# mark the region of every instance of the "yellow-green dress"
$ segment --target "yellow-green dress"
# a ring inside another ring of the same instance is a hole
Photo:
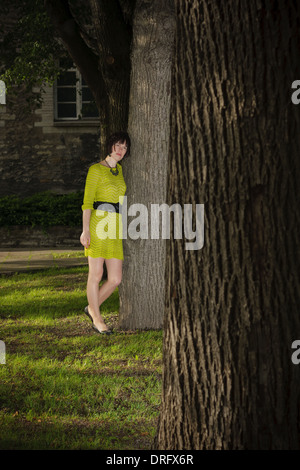
[[[116,164],[120,174],[116,176],[111,173],[110,168],[98,163],[91,165],[88,171],[86,180],[82,210],[88,209],[92,209],[90,221],[90,226],[91,242],[89,248],[85,248],[85,255],[94,258],[102,257],[106,259],[114,258],[123,259],[122,226],[122,217],[121,213],[98,210],[94,210],[93,203],[97,201],[109,202],[122,204],[126,190],[126,185],[123,176],[121,164]]]

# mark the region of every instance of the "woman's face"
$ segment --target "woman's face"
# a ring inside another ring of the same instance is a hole
[[[127,151],[127,146],[126,142],[122,143],[121,142],[117,142],[117,143],[113,145],[112,150],[110,155],[118,162],[122,160]]]

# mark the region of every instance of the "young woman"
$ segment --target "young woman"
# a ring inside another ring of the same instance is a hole
[[[120,283],[122,278],[122,267],[123,257],[121,204],[119,207],[119,199],[124,197],[126,189],[121,166],[119,162],[130,153],[130,138],[126,132],[118,132],[109,137],[107,144],[108,154],[106,158],[98,163],[94,164],[89,168],[86,180],[83,205],[83,229],[80,239],[81,244],[85,247],[85,254],[88,258],[89,269],[87,285],[87,293],[88,305],[84,311],[92,321],[92,326],[97,333],[111,334],[100,313],[100,306],[113,292]],[[107,281],[99,288],[99,284],[102,278],[104,261],[106,263],[107,273]]]

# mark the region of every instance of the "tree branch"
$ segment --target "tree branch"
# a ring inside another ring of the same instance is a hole
[[[67,0],[44,0],[44,6],[60,38],[61,38],[74,62],[77,66],[93,94],[99,111],[107,109],[107,92],[104,80],[101,71],[98,66],[98,57],[87,45],[84,41],[81,36],[79,27],[74,18],[69,7]]]
[[[128,74],[130,69],[130,55],[131,33],[131,29],[130,25],[126,24],[124,20],[123,12],[118,0],[89,0],[94,20],[98,42],[101,47],[100,53],[102,65],[104,68],[104,75],[108,77],[119,76]]]

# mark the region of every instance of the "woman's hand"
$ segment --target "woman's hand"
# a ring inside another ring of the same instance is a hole
[[[83,231],[80,237],[80,241],[82,245],[86,248],[88,248],[90,244],[91,239],[90,232],[91,231]]]

